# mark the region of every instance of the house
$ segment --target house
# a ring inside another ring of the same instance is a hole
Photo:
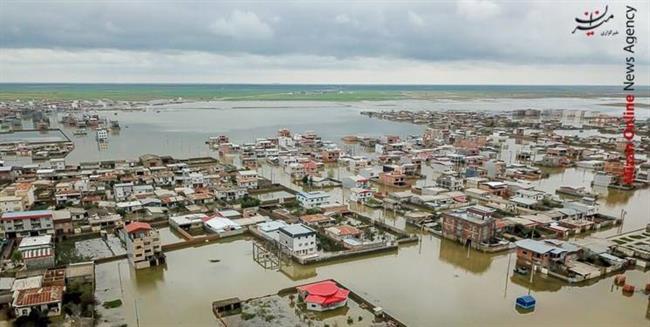
[[[119,183],[114,185],[113,188],[113,192],[115,201],[123,201],[127,199],[132,193],[133,195],[133,188],[134,184],[131,182],[127,183]]]
[[[57,236],[68,234],[72,234],[73,232],[72,215],[70,211],[64,209],[62,210],[57,210],[53,211],[53,221],[55,232]]]
[[[288,226],[288,224],[280,219],[272,221],[260,223],[256,225],[257,229],[261,232],[268,238],[279,242],[279,229]]]
[[[32,310],[38,310],[41,312],[47,312],[47,316],[57,316],[61,314],[63,295],[65,288],[64,286],[45,286],[43,287],[33,288],[16,291],[12,305],[16,317],[29,316]]]
[[[296,179],[300,179],[306,175],[304,164],[295,162],[296,163],[291,163],[287,164],[284,168],[284,171],[289,174],[292,178]]]
[[[204,221],[204,225],[207,230],[213,233],[219,234],[221,236],[227,236],[236,235],[240,234],[244,232],[242,226],[228,218],[214,216]]]
[[[23,261],[28,270],[50,268],[55,266],[55,259],[54,244],[51,235],[44,235],[42,236],[26,237],[21,240],[18,249],[22,256]]]
[[[82,195],[80,191],[75,190],[71,188],[63,190],[59,190],[58,187],[55,196],[55,202],[57,206],[66,205],[80,205]]]
[[[342,186],[348,188],[353,189],[351,188],[368,189],[369,187],[369,179],[359,175],[356,175],[352,176],[348,176],[343,178],[342,181]]]
[[[186,215],[169,217],[169,222],[171,226],[182,229],[188,231],[197,230],[201,230],[204,225],[204,220],[208,220],[208,216],[204,214],[190,214]]]
[[[450,191],[459,191],[463,189],[463,180],[454,176],[455,175],[449,174],[443,174],[436,179],[436,184],[440,187],[444,188]]]
[[[65,159],[61,158],[54,158],[49,160],[50,166],[57,171],[60,171],[65,170]]]
[[[491,194],[496,195],[502,197],[506,197],[508,193],[508,185],[503,182],[495,181],[491,181],[489,182],[485,182],[479,185],[479,189],[483,189],[489,191]]]
[[[509,201],[517,207],[522,208],[531,209],[535,207],[538,203],[538,201],[534,199],[524,197],[516,196],[509,199]]]
[[[122,210],[127,213],[131,213],[142,210],[144,208],[143,207],[140,201],[127,201],[125,202],[119,202],[115,204],[117,210]]]
[[[343,307],[347,305],[349,290],[338,287],[336,283],[328,280],[329,281],[324,281],[297,287],[300,299],[306,304],[307,310],[316,311],[325,311],[332,310]]]
[[[321,157],[321,161],[325,163],[333,163],[337,162],[340,155],[340,150],[336,149],[327,149],[322,151],[321,151],[320,155]]]
[[[379,175],[382,171],[382,169],[378,167],[367,167],[369,168],[364,168],[359,171],[359,175],[367,179],[375,179],[379,177]]]
[[[550,196],[550,195],[542,191],[535,190],[531,189],[520,189],[515,192],[517,197],[525,198],[537,201],[537,202],[542,201],[546,198]]]
[[[367,201],[372,197],[373,192],[367,189],[357,188],[351,188],[349,197],[350,201],[355,202],[365,203]]]
[[[442,216],[443,224],[442,228],[443,236],[449,239],[455,240],[478,249],[481,244],[489,242],[495,235],[496,225],[492,215],[496,210],[481,206],[476,205],[468,208],[444,212]]]
[[[163,166],[163,162],[160,156],[152,154],[146,154],[139,157],[139,160],[143,167],[147,168],[156,167],[161,167]]]
[[[7,238],[19,238],[29,236],[50,235],[54,235],[53,213],[49,210],[38,210],[36,211],[26,211],[3,213],[0,219],[2,221],[3,229]]]
[[[236,176],[236,180],[237,186],[242,187],[249,189],[256,189],[258,186],[258,176],[256,171],[252,170],[246,170],[242,171],[238,171]]]
[[[300,256],[308,256],[317,255],[316,232],[312,229],[301,224],[290,224],[292,225],[285,226],[278,229],[279,244],[288,250],[293,254]]]
[[[322,225],[326,225],[334,222],[335,221],[332,217],[324,215],[325,214],[309,214],[311,215],[306,215],[300,216],[299,220],[304,224],[314,226]]]
[[[616,183],[617,179],[616,176],[607,173],[601,172],[599,172],[594,175],[592,184],[595,186],[607,187],[612,184]]]
[[[21,211],[25,209],[26,209],[23,205],[23,201],[21,197],[13,196],[0,196],[0,213],[17,211]]]
[[[121,232],[121,236],[127,247],[127,254],[130,262],[136,269],[140,269],[165,263],[165,257],[162,251],[159,233],[157,230],[152,228],[149,224],[141,222],[133,222],[127,224]]]
[[[330,194],[326,192],[322,191],[304,192],[297,192],[296,199],[302,207],[308,209],[312,208],[316,208],[330,203]]]
[[[247,188],[243,187],[237,187],[233,186],[231,187],[218,187],[215,191],[215,197],[220,200],[227,201],[229,202],[238,200],[244,197],[248,193]]]
[[[379,174],[378,184],[379,183],[387,186],[401,188],[410,186],[406,180],[406,175],[398,171],[391,171],[389,172],[383,172]]]
[[[351,226],[347,225],[340,225],[338,226],[334,226],[326,228],[325,231],[327,234],[336,239],[342,240],[348,238],[357,238],[363,234],[361,230]]]
[[[555,270],[554,265],[560,264],[565,265],[570,261],[577,259],[580,248],[572,243],[552,239],[540,240],[524,239],[516,242],[517,263],[520,265],[530,266],[534,264],[535,266]]]

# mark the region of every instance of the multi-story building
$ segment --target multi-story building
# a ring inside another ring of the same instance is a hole
[[[320,207],[320,206],[330,204],[330,194],[326,192],[320,191],[316,191],[312,192],[298,192],[295,199],[299,202],[302,207],[307,209]]]
[[[133,195],[133,188],[134,184],[130,182],[131,183],[124,183],[114,184],[113,189],[114,197],[116,201],[123,201],[127,199],[132,193]]]
[[[379,174],[379,178],[378,182],[383,185],[400,188],[410,186],[406,180],[406,175],[398,171],[391,171],[389,172],[383,172]]]
[[[576,260],[580,250],[577,246],[571,243],[553,239],[540,240],[524,239],[516,242],[517,264],[523,266],[533,266],[556,270],[554,269],[558,265],[566,265],[568,262]]]
[[[8,212],[2,214],[1,219],[6,238],[20,238],[29,236],[54,235],[53,214],[51,210],[38,210],[36,211],[30,211]]]
[[[22,198],[15,196],[0,196],[0,213],[17,211],[21,211],[25,209],[23,205],[23,203]]]
[[[307,256],[317,254],[316,234],[314,230],[301,224],[292,224],[287,226],[281,227],[278,231],[279,243],[294,254],[300,256]]]
[[[436,184],[440,187],[447,189],[451,191],[459,191],[463,189],[463,180],[453,175],[449,174],[443,174],[436,179]]]
[[[343,178],[342,181],[342,185],[347,188],[360,188],[365,189],[369,188],[369,179],[359,175],[354,175],[352,176],[348,176]]]
[[[443,213],[443,223],[442,230],[443,236],[449,239],[458,241],[476,248],[480,247],[482,243],[487,243],[495,236],[496,223],[492,216],[495,210],[493,209],[477,205],[465,209],[451,211]]]
[[[0,193],[0,213],[4,212],[19,211],[27,210],[34,204],[35,200],[34,190],[35,190],[33,183],[27,182],[22,182],[18,183],[15,183],[3,189]]]
[[[350,195],[349,197],[351,202],[365,202],[371,198],[372,196],[372,191],[368,190],[369,189],[355,188],[351,188],[350,191]]]
[[[55,263],[55,259],[54,244],[52,239],[52,235],[42,235],[44,236],[26,237],[21,239],[18,249],[22,256],[22,259],[27,269],[42,269],[54,267]]]
[[[321,161],[325,163],[330,163],[337,162],[340,155],[340,150],[336,149],[330,149],[326,150],[321,151]]]
[[[258,185],[258,176],[256,171],[252,170],[246,170],[242,171],[238,171],[236,177],[237,186],[242,187],[244,187],[248,189],[256,189]]]
[[[164,263],[165,257],[162,251],[159,233],[157,230],[152,228],[149,224],[141,222],[133,222],[125,226],[122,232],[122,238],[126,244],[129,261],[136,269],[140,269],[158,265]]]

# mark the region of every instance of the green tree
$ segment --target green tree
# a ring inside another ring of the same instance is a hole
[[[11,260],[14,265],[17,263],[22,261],[23,260],[22,253],[18,251],[14,251],[11,256]]]
[[[259,199],[248,196],[250,195],[246,195],[240,199],[240,204],[242,208],[247,208],[259,206],[261,202]]]

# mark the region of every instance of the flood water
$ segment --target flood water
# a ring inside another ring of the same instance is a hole
[[[402,247],[397,252],[322,265],[287,267],[286,272],[265,270],[252,260],[251,240],[245,238],[167,253],[167,266],[136,272],[124,261],[97,265],[97,294],[101,301],[123,297],[124,305],[119,309],[103,310],[102,315],[113,322],[120,321],[133,325],[139,324],[143,326],[178,325],[205,326],[217,324],[210,307],[212,301],[232,297],[249,298],[275,293],[282,288],[328,278],[336,279],[411,326],[486,325],[511,325],[544,326],[555,325],[608,326],[648,326],[648,297],[638,292],[630,297],[623,296],[620,289],[613,287],[613,277],[609,277],[590,285],[566,285],[556,280],[536,276],[532,284],[527,277],[513,276],[514,255],[490,255],[467,250],[451,242],[424,235],[420,243]],[[529,293],[529,289],[539,302],[534,313],[522,315],[514,309],[515,298]],[[641,286],[650,281],[648,274],[635,270],[626,272],[630,283]],[[210,263],[209,259],[221,259],[220,263]]]
[[[401,246],[399,251],[350,260],[317,265],[284,267],[282,271],[265,270],[253,261],[251,239],[242,237],[218,243],[168,252],[166,266],[135,272],[125,260],[97,265],[97,296],[102,301],[121,298],[125,305],[116,309],[100,309],[103,317],[113,324],[123,322],[133,326],[189,325],[194,326],[214,326],[216,322],[211,310],[212,301],[232,297],[249,298],[275,293],[282,288],[328,278],[334,278],[411,326],[492,325],[551,326],[555,325],[588,326],[649,326],[650,318],[648,296],[638,292],[627,298],[614,286],[612,276],[588,284],[568,285],[556,280],[536,276],[531,284],[528,279],[513,275],[514,256],[507,253],[492,255],[479,253],[429,235],[423,235],[420,243]],[[351,105],[321,103],[317,106],[295,106],[290,108],[236,108],[232,107],[211,109],[195,107],[165,109],[160,111],[104,113],[110,119],[118,119],[122,127],[118,135],[111,135],[107,148],[99,149],[93,135],[74,137],[71,129],[64,128],[65,133],[75,142],[76,148],[67,158],[68,162],[120,159],[134,159],[145,153],[168,154],[177,157],[213,155],[204,143],[209,136],[228,135],[235,143],[250,142],[257,137],[274,136],[278,128],[289,128],[295,132],[314,130],[326,140],[336,141],[348,134],[373,136],[421,134],[423,126],[365,118],[358,113],[368,106],[362,103]],[[623,209],[628,212],[622,228],[593,233],[601,237],[644,227],[650,220],[650,189],[633,192],[595,190],[608,193],[599,199],[601,211],[618,217]],[[549,178],[536,183],[539,189],[552,192],[561,185],[589,186],[592,172],[573,168],[552,172]],[[538,300],[536,310],[529,314],[520,314],[514,308],[515,298],[530,292]],[[650,273],[632,269],[626,273],[629,283],[641,288],[650,281]],[[366,214],[401,227],[404,219],[393,213],[364,209]],[[285,184],[285,176],[269,167],[261,169],[261,174]],[[165,242],[175,242],[176,235],[164,231]],[[400,104],[385,109],[418,109]],[[334,169],[334,177],[345,176],[347,171]],[[345,194],[334,193],[333,200],[342,199]],[[485,102],[482,106],[499,106],[492,102]],[[503,109],[515,109],[511,103]],[[209,259],[220,259],[213,264]],[[433,179],[428,175],[426,184]]]

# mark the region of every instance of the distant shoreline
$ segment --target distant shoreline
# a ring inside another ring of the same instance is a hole
[[[100,100],[136,102],[203,101],[321,101],[344,102],[404,100],[450,100],[463,101],[475,99],[529,99],[552,98],[621,98],[623,94],[620,86],[562,86],[490,85],[322,85],[308,84],[304,85],[274,84],[261,85],[257,84],[56,84],[34,83],[30,84],[0,83],[0,101],[47,101],[96,101]],[[650,86],[641,86],[636,94],[650,96]]]

